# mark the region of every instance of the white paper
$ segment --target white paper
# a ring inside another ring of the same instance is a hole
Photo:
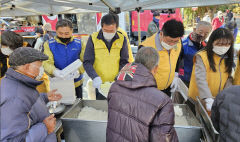
[[[50,78],[50,90],[58,89],[57,90],[57,92],[61,94],[62,95],[62,99],[60,101],[61,103],[66,104],[72,104],[74,103],[76,99],[76,95],[74,94],[76,94],[75,89],[74,80],[64,80],[57,78]]]
[[[72,73],[76,71],[81,67],[82,63],[80,60],[81,59],[78,59],[66,67],[62,70],[61,70],[63,74],[63,77],[65,77],[71,73]]]

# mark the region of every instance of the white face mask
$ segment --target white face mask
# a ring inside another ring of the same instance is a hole
[[[230,48],[230,46],[213,46],[213,50],[216,54],[221,55],[225,55],[223,54],[227,53]]]
[[[116,32],[115,33],[111,33],[103,32],[103,37],[104,35],[105,40],[110,41],[111,41],[114,36],[115,36]]]
[[[44,69],[42,65],[39,69],[39,73],[37,77],[35,77],[35,80],[40,80],[42,77],[44,73]]]
[[[8,47],[4,48],[1,48],[1,52],[5,55],[9,56],[13,51],[14,50],[12,50]]]
[[[162,40],[161,45],[167,50],[169,50],[176,47],[177,45],[177,44],[170,46],[172,45],[169,45],[163,41]]]

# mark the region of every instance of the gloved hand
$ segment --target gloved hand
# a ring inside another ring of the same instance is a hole
[[[100,89],[100,87],[102,83],[101,77],[95,77],[93,80],[93,87],[96,88]]]
[[[79,78],[80,76],[80,75],[79,71],[76,71],[73,73],[74,77],[75,78]]]
[[[62,71],[58,69],[55,69],[53,73],[54,76],[59,78],[63,78],[64,77]]]
[[[171,87],[170,93],[171,92],[172,93],[176,91],[178,87],[178,82],[179,80],[178,73],[175,73],[175,76],[172,83],[170,87]]]
[[[211,111],[211,110],[214,100],[213,98],[207,98],[204,100],[206,103],[206,107],[207,111]]]
[[[76,72],[71,73],[68,75],[67,75],[66,79],[72,80],[79,77],[80,76],[79,71],[74,71]]]

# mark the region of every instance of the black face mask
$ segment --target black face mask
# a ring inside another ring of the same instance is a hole
[[[59,40],[64,43],[68,43],[71,39],[71,37],[69,38],[64,38],[58,37]]]
[[[192,37],[194,41],[199,43],[203,40],[203,36],[200,35],[196,33],[194,33]]]

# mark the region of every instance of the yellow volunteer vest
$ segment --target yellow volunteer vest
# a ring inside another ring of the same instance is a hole
[[[7,67],[9,68],[10,67],[9,62],[9,58],[7,58]],[[4,77],[0,78],[0,85],[1,83],[1,79]],[[0,68],[2,65],[1,63]]]
[[[0,64],[0,85],[1,83],[1,78],[2,80],[1,74],[1,70],[3,65],[2,64],[1,62]]]
[[[223,90],[229,76],[230,75],[226,72],[225,61],[223,58],[221,61],[221,57],[220,57],[215,54],[214,53],[214,57],[216,72],[213,72],[213,71],[210,67],[207,56],[207,52],[205,51],[200,51],[200,52],[196,54],[200,55],[203,61],[204,65],[206,69],[206,78],[208,85],[213,97],[216,97],[219,92]],[[189,97],[190,97],[195,100],[196,100],[196,96],[199,96],[198,88],[196,83],[195,72],[195,56],[193,63],[194,61],[193,69],[191,77],[190,85],[189,90]]]
[[[124,35],[127,41],[128,46],[129,60],[127,60],[131,63],[134,62],[134,58],[132,52],[132,50],[129,39],[127,34],[122,28],[118,27],[117,31],[118,31]]]
[[[46,93],[50,91],[50,82],[47,74],[45,72],[41,80],[42,81],[44,82],[40,85],[36,87],[38,88],[35,89],[37,89],[39,93]]]
[[[240,85],[240,61],[238,60],[237,67],[235,73],[234,77],[234,81],[233,84],[236,85]],[[239,60],[240,56],[240,50],[239,52],[239,58],[238,58]]]
[[[124,40],[124,36],[122,34],[118,33],[119,39],[116,39],[113,43],[110,52],[109,51],[106,46],[103,40],[98,39],[97,37],[99,32],[96,32],[91,35],[94,47],[95,56],[95,60],[93,66],[96,72],[101,78],[103,82],[110,82],[114,81],[115,78],[119,72],[120,53],[121,50],[123,45]]]
[[[177,62],[181,49],[181,42],[179,42],[176,49],[171,49],[170,52],[170,56],[168,52],[164,47],[162,51],[158,51],[160,59],[159,60],[158,68],[157,72],[154,76],[156,80],[158,89],[161,90],[163,90],[169,87],[174,79],[176,66]],[[156,49],[157,49],[155,42],[156,33],[154,35],[146,39],[141,45],[142,45],[145,47],[152,47]]]

